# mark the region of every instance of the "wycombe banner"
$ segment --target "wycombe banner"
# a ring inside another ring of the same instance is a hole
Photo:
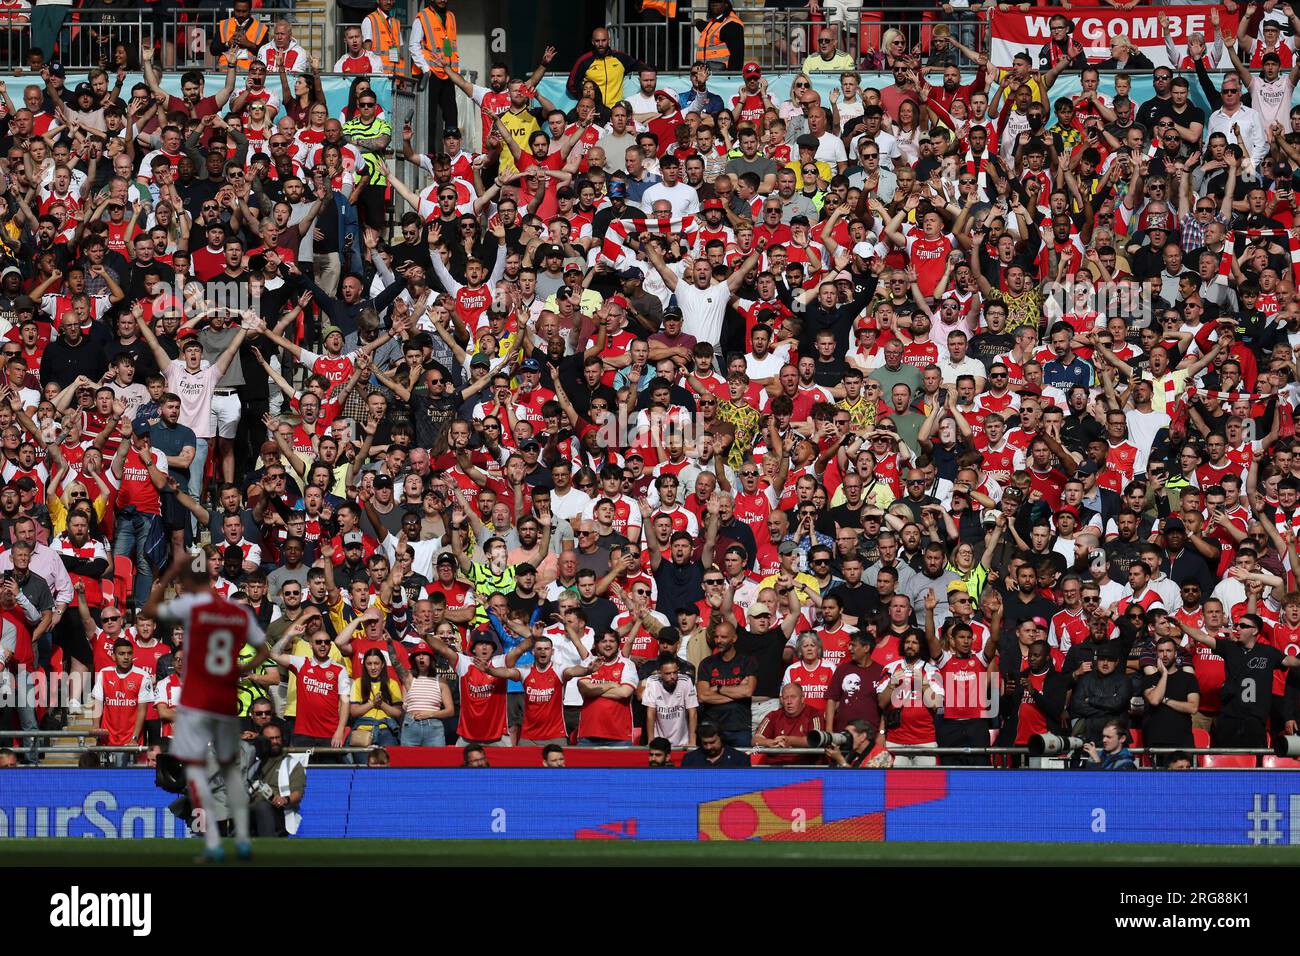
[[[1041,48],[1050,40],[1050,18],[1062,14],[1074,23],[1072,36],[1084,50],[1090,62],[1097,63],[1110,57],[1110,38],[1117,34],[1125,36],[1156,66],[1179,66],[1178,62],[1170,63],[1158,18],[1161,12],[1169,17],[1169,34],[1180,59],[1186,54],[1186,37],[1192,33],[1201,33],[1212,47],[1216,34],[1211,18],[1212,5],[1145,5],[1127,9],[1073,7],[1061,10],[1040,7],[1025,11],[1014,9],[1008,11],[994,10],[991,15],[992,63],[1001,67],[1009,67],[1016,52],[1028,52],[1037,68]],[[1220,7],[1220,29],[1231,35],[1237,30],[1237,13],[1229,14]],[[1218,66],[1230,65],[1225,51]]]
[[[1109,774],[1083,771],[925,770],[852,771],[786,770],[479,769],[471,770],[338,768],[309,769],[300,837],[347,838],[848,841],[960,841],[1262,845],[1300,845],[1300,771],[1147,771]],[[96,771],[61,769],[0,772],[0,844],[12,837],[182,838],[187,828],[166,809],[176,797],[155,788],[153,770]]]

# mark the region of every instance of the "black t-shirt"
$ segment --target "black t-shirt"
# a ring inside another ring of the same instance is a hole
[[[1258,641],[1251,649],[1232,640],[1219,639],[1213,652],[1225,661],[1225,678],[1221,693],[1222,712],[1225,716],[1252,719],[1262,722],[1267,721],[1270,713],[1272,697],[1272,672],[1282,667],[1285,656],[1276,648]]]
[[[611,601],[606,598],[598,596],[591,604],[579,603],[587,617],[587,624],[597,636],[609,629],[612,622],[619,612],[617,606]]]
[[[1142,727],[1144,743],[1148,746],[1179,747],[1189,747],[1194,745],[1191,715],[1177,712],[1167,706],[1157,706],[1153,708],[1148,704]],[[1172,701],[1186,702],[1190,694],[1201,692],[1195,676],[1178,669],[1167,677],[1165,697]],[[1144,690],[1159,684],[1161,674],[1144,675]]]
[[[737,651],[728,662],[716,653],[704,659],[698,667],[698,680],[718,686],[736,686],[750,676],[758,677],[758,667],[754,659]],[[746,698],[739,700],[730,700],[724,704],[700,704],[700,721],[712,722],[724,731],[749,731],[751,726],[751,699]]]
[[[990,370],[998,356],[1006,354],[1011,351],[1015,344],[1014,336],[1009,333],[980,332],[969,341],[968,354],[983,364],[986,371]]]
[[[867,617],[874,615],[883,608],[876,588],[861,582],[858,587],[851,587],[846,584],[840,584],[830,592],[839,598],[844,613],[854,616],[861,622]]]
[[[758,634],[743,628],[738,628],[737,652],[752,659],[756,666],[757,680],[755,696],[764,697],[775,697],[779,695],[786,665],[782,657],[787,640],[784,630],[777,628]]]

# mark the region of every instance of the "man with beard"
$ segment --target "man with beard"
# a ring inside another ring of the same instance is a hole
[[[107,368],[102,324],[97,323],[93,326],[91,335],[83,335],[81,322],[73,312],[69,311],[61,318],[59,337],[46,346],[40,362],[40,382],[42,387],[54,381],[65,387],[81,376],[96,382],[102,377]]]
[[[687,748],[696,735],[699,704],[694,679],[694,668],[672,651],[663,650],[654,664],[654,671],[645,677],[639,689],[639,696],[646,709],[646,723],[647,733],[668,739],[674,747]],[[664,628],[658,635],[661,646],[680,644],[680,635],[675,628]],[[683,680],[683,670],[688,671]]]

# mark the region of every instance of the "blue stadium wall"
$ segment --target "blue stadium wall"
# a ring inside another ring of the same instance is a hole
[[[1102,774],[1070,771],[924,770],[858,771],[509,770],[323,769],[310,770],[301,837],[444,839],[539,839],[953,841],[1263,845],[1300,844],[1300,774],[1277,771],[1205,771]],[[17,770],[0,775],[0,837],[178,838],[184,829],[166,808],[174,797],[155,788],[152,770],[103,771]]]

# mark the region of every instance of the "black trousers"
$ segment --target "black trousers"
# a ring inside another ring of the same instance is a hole
[[[458,116],[455,96],[456,90],[450,79],[442,79],[432,74],[427,74],[428,87],[427,140],[430,154],[441,152],[442,130],[449,127],[458,128]],[[441,114],[441,125],[437,122]]]
[[[940,717],[936,721],[936,739],[940,748],[951,747],[972,747],[985,748],[989,746],[988,721],[983,718],[952,720]],[[939,765],[954,766],[989,766],[989,756],[982,754],[959,755],[939,755]]]
[[[239,421],[232,448],[235,459],[235,470],[236,480],[240,480],[252,470],[260,451],[260,447],[267,435],[266,428],[262,420],[263,416],[269,412],[269,399],[250,399],[244,398],[244,410]],[[286,396],[286,407],[290,396]]]
[[[265,800],[258,799],[250,805],[250,821],[251,835],[255,837],[287,837],[288,833],[285,824],[285,817],[283,809],[274,806]]]
[[[1252,717],[1221,714],[1215,726],[1212,737],[1213,744],[1217,747],[1250,748],[1264,748],[1266,744],[1266,722]]]

